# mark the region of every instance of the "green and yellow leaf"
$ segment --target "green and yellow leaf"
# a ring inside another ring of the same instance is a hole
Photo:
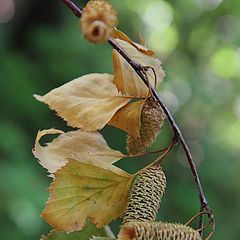
[[[122,96],[118,91],[116,87],[113,83],[113,76],[109,74],[88,74],[63,85],[63,86],[54,89],[44,96],[34,95],[36,99],[49,105],[50,108],[56,111],[58,115],[62,117],[66,121],[69,126],[80,128],[86,131],[95,131],[99,129],[102,129],[113,116],[116,111],[128,103],[131,99],[131,97]]]
[[[134,70],[124,58],[115,50],[113,50],[114,77],[113,81],[116,86],[121,93],[125,95],[129,95],[140,98],[141,97],[148,97],[148,89],[147,87]],[[115,40],[118,45],[125,51],[130,58],[143,66],[151,67],[155,70],[156,76],[156,80],[157,86],[165,75],[165,74],[161,66],[160,60],[150,55],[146,54],[139,50],[139,45],[136,47],[128,42],[117,38]],[[148,79],[151,86],[155,86],[155,76],[152,70],[150,68],[147,72]]]
[[[138,138],[140,135],[141,121],[141,117],[142,109],[144,102],[144,100],[140,100],[135,102],[126,105],[117,111],[108,124],[121,129],[132,135],[134,138]]]
[[[54,180],[50,187],[50,196],[45,209],[42,213],[42,217],[54,228],[59,231],[64,231],[71,232],[81,230],[84,226],[87,219],[89,219],[100,228],[120,216],[121,216],[126,206],[129,191],[133,177],[133,176],[116,167],[110,171],[96,166],[74,160],[69,160],[69,162],[62,168],[56,172]]]

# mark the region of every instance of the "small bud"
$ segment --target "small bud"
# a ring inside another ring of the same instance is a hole
[[[153,97],[149,97],[145,102],[143,108],[141,116],[141,120],[140,137],[135,139],[132,135],[128,135],[127,140],[127,149],[129,154],[137,154],[143,152],[147,148],[153,143],[160,132],[162,126],[164,122],[165,116],[164,112],[159,104]]]
[[[166,177],[159,164],[158,166],[154,166],[139,174],[136,179],[131,189],[128,200],[127,206],[125,212],[123,216],[123,224],[130,222],[139,221],[154,221],[159,208],[162,197],[164,194],[166,186]]]
[[[134,222],[132,223],[128,223],[122,226],[121,230],[118,237],[119,240],[202,240],[202,239],[199,233],[191,227],[180,224],[169,223],[157,222]]]
[[[92,0],[87,3],[87,4],[83,10],[81,19],[80,20],[81,27],[83,34],[87,40],[88,39],[90,42],[97,43],[106,42],[111,36],[115,27],[116,27],[118,21],[116,12],[114,8],[105,0]]]

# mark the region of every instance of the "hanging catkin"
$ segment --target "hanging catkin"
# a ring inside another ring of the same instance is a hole
[[[126,209],[123,216],[123,224],[128,222],[141,221],[154,221],[160,204],[161,199],[165,191],[166,185],[166,178],[164,173],[160,165],[158,165],[149,168],[145,171],[139,174],[136,179],[132,187],[130,192]]]
[[[127,149],[129,154],[135,154],[143,152],[148,147],[154,142],[159,133],[164,121],[165,117],[165,115],[161,107],[157,101],[153,97],[149,97],[144,103],[141,115],[141,120],[140,137],[136,138],[129,134],[127,138]]]
[[[157,222],[134,222],[132,223],[128,223],[122,226],[121,230],[118,237],[118,240],[200,240],[202,239],[199,233],[191,227],[180,224],[169,223]]]
[[[81,29],[85,38],[87,38],[90,42],[97,43],[106,42],[110,37],[113,32],[114,28],[115,27],[116,27],[118,21],[116,12],[114,8],[105,0],[92,0],[87,3],[87,4],[83,10],[81,20],[80,18]]]

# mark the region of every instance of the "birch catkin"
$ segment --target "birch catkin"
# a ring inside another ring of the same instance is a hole
[[[131,222],[133,223],[128,223],[122,226],[121,230],[118,237],[119,240],[202,240],[202,239],[199,233],[191,227],[180,224],[169,223],[157,222]]]
[[[113,32],[114,28],[115,27],[116,27],[118,21],[116,12],[115,10],[107,1],[103,0],[92,0],[87,3],[87,4],[85,8],[83,9],[82,16],[80,20],[81,28],[82,31],[84,36],[91,42],[96,43],[106,42],[110,37]]]
[[[160,205],[161,199],[165,191],[166,185],[166,178],[164,173],[160,165],[154,166],[139,174],[136,179],[132,187],[130,192],[126,209],[123,216],[123,223],[138,221],[154,221]]]
[[[141,120],[140,137],[136,138],[129,134],[127,138],[127,149],[129,154],[135,154],[140,153],[142,152],[154,142],[159,133],[164,121],[165,117],[165,115],[161,107],[157,101],[152,97],[149,97],[144,103],[141,115]]]

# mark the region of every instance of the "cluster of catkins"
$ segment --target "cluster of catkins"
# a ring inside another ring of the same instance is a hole
[[[166,186],[166,177],[160,165],[156,165],[149,168],[138,175],[131,189],[129,196],[127,205],[123,217],[123,223],[120,231],[118,235],[118,240],[200,240],[202,239],[199,232],[190,227],[185,225],[172,223],[156,222],[156,217]],[[101,0],[96,0],[94,1],[90,1],[84,9],[82,17],[80,21],[83,34],[90,41],[96,43],[104,42],[108,40],[113,32],[113,28],[116,26],[117,22],[116,12],[108,2]],[[153,97],[149,97],[145,102],[142,110],[140,136],[136,140],[133,136],[128,135],[127,142],[127,146],[129,154],[136,154],[143,151],[154,142],[156,137],[160,131],[165,116],[162,109]],[[110,239],[108,238],[101,238],[95,237],[92,239]]]
[[[155,166],[151,167],[139,174],[134,183],[132,187],[130,192],[127,206],[125,212],[123,216],[123,224],[117,239],[122,240],[201,240],[200,234],[195,230],[188,226],[180,224],[169,223],[159,222],[155,222],[156,217],[160,204],[163,195],[165,191],[166,185],[166,178],[164,173],[160,165]]]

